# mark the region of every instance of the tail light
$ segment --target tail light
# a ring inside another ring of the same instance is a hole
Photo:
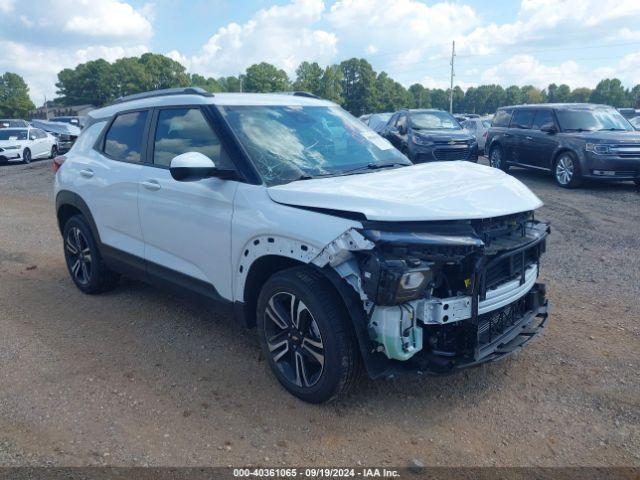
[[[63,156],[58,156],[53,159],[52,164],[52,168],[54,172],[57,172],[65,161],[67,157]]]

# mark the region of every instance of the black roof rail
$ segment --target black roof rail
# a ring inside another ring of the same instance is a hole
[[[203,96],[206,97],[212,97],[215,95],[199,87],[181,87],[177,88],[163,89],[133,94],[118,98],[112,103],[117,104],[130,101],[164,96],[179,95],[186,95],[190,94]]]
[[[303,97],[318,99],[320,99],[320,97],[316,95],[309,92],[303,91],[286,91],[282,92],[276,92],[274,93],[285,95],[289,95]]]

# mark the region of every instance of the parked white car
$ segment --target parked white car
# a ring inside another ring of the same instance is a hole
[[[478,151],[480,154],[484,154],[485,145],[489,127],[491,126],[491,119],[487,118],[469,118],[461,123],[462,126],[473,135],[475,136],[478,146]]]
[[[56,137],[40,129],[39,128],[6,128],[0,129],[0,163],[19,161],[26,163],[30,163],[32,159],[53,158],[57,155],[58,149]]]
[[[494,168],[461,161],[437,162],[415,165],[378,134],[332,102],[294,95],[211,93],[189,87],[134,95],[90,113],[86,127],[68,155],[54,159],[56,211],[69,275],[80,291],[94,295],[114,288],[121,273],[168,287],[173,291],[185,290],[230,306],[241,325],[256,327],[265,360],[280,383],[292,394],[308,402],[324,402],[348,391],[363,366],[372,379],[408,372],[445,374],[499,359],[522,347],[543,330],[547,320],[545,286],[537,281],[549,226],[533,217],[541,201],[517,179]]]

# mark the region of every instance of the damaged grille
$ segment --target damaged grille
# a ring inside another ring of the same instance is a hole
[[[478,344],[481,349],[503,336],[507,332],[522,319],[527,310],[527,305],[526,296],[517,301],[504,307],[482,315],[478,316]]]

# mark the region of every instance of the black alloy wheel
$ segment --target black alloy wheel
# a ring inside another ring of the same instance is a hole
[[[85,286],[90,283],[93,269],[92,264],[91,248],[88,241],[83,233],[78,226],[73,226],[67,230],[65,238],[65,256],[68,267],[74,281],[78,284]]]
[[[323,341],[317,324],[310,311],[302,300],[290,292],[278,292],[269,298],[264,326],[267,345],[273,361],[276,366],[287,380],[298,387],[305,388],[315,386],[324,371],[325,355]]]
[[[26,148],[23,152],[23,162],[24,164],[28,164],[30,163],[32,158],[30,149]]]

